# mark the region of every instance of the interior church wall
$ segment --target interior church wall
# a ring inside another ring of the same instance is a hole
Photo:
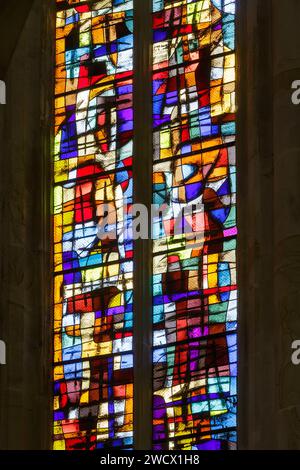
[[[0,366],[0,449],[40,449],[49,447],[50,423],[49,413],[51,405],[50,398],[50,349],[51,328],[49,324],[49,289],[50,281],[49,258],[49,195],[45,188],[50,188],[49,171],[49,120],[51,116],[51,103],[49,99],[52,85],[52,43],[50,13],[52,2],[36,0],[19,32],[19,37],[11,59],[3,75],[6,86],[6,105],[1,105],[0,114],[0,166],[0,215],[1,221],[0,254],[0,336],[6,345],[6,365]],[[7,49],[10,41],[14,41],[13,31],[6,38]],[[10,22],[18,13],[18,8],[11,11]],[[1,54],[5,47],[2,43]]]
[[[300,192],[299,177],[300,141],[299,137],[300,107],[292,105],[292,82],[300,78],[300,40],[298,32],[298,20],[300,13],[300,3],[296,0],[252,0],[248,2],[239,0],[240,20],[238,42],[240,85],[239,89],[238,170],[239,187],[238,191],[239,263],[239,285],[240,363],[239,370],[240,382],[239,409],[240,449],[300,449],[300,367],[292,364],[291,358],[293,341],[300,338],[300,258],[299,254],[300,218]]]
[[[239,297],[239,446],[243,449],[300,449],[300,367],[291,363],[292,342],[300,337],[300,137],[300,107],[291,102],[291,83],[300,78],[300,40],[298,24],[300,13],[300,0],[239,0],[238,65],[239,74],[238,155]],[[0,105],[0,336],[7,346],[7,365],[0,365],[0,449],[46,449],[50,447],[51,420],[51,346],[50,295],[51,275],[49,263],[50,199],[50,165],[53,68],[53,4],[52,0],[35,0],[19,38],[18,43],[4,77],[7,88],[6,105]]]

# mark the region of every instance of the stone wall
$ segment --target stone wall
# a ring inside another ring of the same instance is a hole
[[[36,0],[20,33],[19,40],[5,75],[7,90],[7,104],[0,108],[0,212],[1,226],[0,249],[0,337],[7,344],[7,366],[0,366],[0,449],[36,449],[49,447],[50,425],[50,365],[51,357],[49,353],[51,333],[49,309],[50,296],[49,237],[50,141],[49,126],[53,69],[53,42],[50,14],[53,2]]]
[[[291,83],[300,77],[300,40],[298,24],[300,16],[300,2],[296,0],[240,0],[239,56],[239,76],[240,80],[239,111],[238,177],[239,183],[238,214],[240,234],[239,240],[240,338],[240,395],[239,400],[240,448],[261,449],[300,449],[300,368],[291,364],[291,345],[294,339],[300,339],[300,116],[300,108],[291,103]]]

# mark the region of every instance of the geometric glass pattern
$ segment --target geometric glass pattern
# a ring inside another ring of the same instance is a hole
[[[155,226],[153,289],[153,385],[154,389],[153,408],[153,449],[205,450],[234,449],[236,445],[237,369],[237,345],[236,226],[235,93],[235,0],[153,0],[153,115],[154,149],[154,203],[162,209]],[[174,229],[179,221],[187,230],[179,232]],[[180,218],[183,208],[186,214]]]
[[[153,232],[153,450],[212,450],[236,448],[237,366],[236,204],[235,115],[236,110],[235,23],[236,0],[153,0],[153,202],[155,209]],[[133,420],[133,301],[134,297],[133,274],[132,206],[133,202],[133,102],[134,0],[56,0],[55,137],[53,163],[53,234],[54,412],[53,447],[62,450],[90,450],[108,448],[132,449],[134,437]],[[99,227],[105,222],[105,235],[99,236]]]
[[[129,208],[132,203],[133,81],[133,0],[82,1],[78,0],[57,0],[56,31],[55,146],[53,168],[54,180],[53,201],[54,263],[54,449],[87,450],[116,447],[131,448],[133,440],[133,365],[132,342],[133,314],[133,244],[129,236],[125,236],[122,229],[129,221],[129,215],[123,210],[125,199]],[[106,216],[117,229],[116,239],[97,237],[98,225]]]

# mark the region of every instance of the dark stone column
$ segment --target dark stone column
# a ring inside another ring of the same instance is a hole
[[[134,387],[134,449],[139,450],[148,450],[152,448],[152,396],[153,384],[152,378],[153,374],[152,361],[152,275],[153,271],[152,262],[152,242],[151,237],[147,240],[135,240],[134,245],[134,273],[133,277],[134,291]],[[151,230],[151,219],[153,158],[152,93],[152,0],[134,0],[135,19],[134,88],[134,150],[133,169],[134,191],[134,204],[143,204],[148,209],[148,224],[149,234]]]
[[[1,311],[0,326],[0,337],[7,343],[7,366],[0,366],[0,449],[46,449],[50,446],[51,364],[50,288],[49,247],[50,207],[50,130],[53,82],[54,18],[50,13],[55,4],[53,0],[36,0],[27,19],[5,76],[7,88],[7,105],[1,106],[0,133],[0,217],[1,223],[0,246],[0,307]]]
[[[278,0],[273,0],[273,33],[274,55],[273,71],[274,89],[274,111],[273,115],[274,135],[274,292],[275,308],[274,315],[277,319],[279,328],[277,338],[278,357],[276,375],[276,385],[278,405],[278,448],[293,449],[300,449],[300,366],[293,365],[291,361],[291,345],[293,341],[300,338],[300,106],[293,105],[291,99],[291,85],[294,80],[300,80],[300,37],[299,32],[300,10],[300,2],[296,0],[287,0],[283,3]]]
[[[251,2],[239,0],[240,11],[238,33],[239,93],[237,166],[238,178],[238,223],[239,229],[238,254],[239,304],[239,448],[276,449],[276,394],[275,390],[276,378],[276,319],[274,313],[273,236],[273,198],[274,194],[273,181],[273,131],[272,118],[273,114],[272,51],[272,0],[251,0]]]

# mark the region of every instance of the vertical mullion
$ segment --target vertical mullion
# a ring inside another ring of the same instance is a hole
[[[138,450],[149,450],[152,446],[152,248],[150,219],[152,198],[152,162],[153,156],[152,133],[152,0],[134,0],[135,31],[134,36],[134,157],[133,169],[134,203],[142,204],[148,208],[148,223],[149,235],[147,240],[135,240],[134,245],[134,447]]]

